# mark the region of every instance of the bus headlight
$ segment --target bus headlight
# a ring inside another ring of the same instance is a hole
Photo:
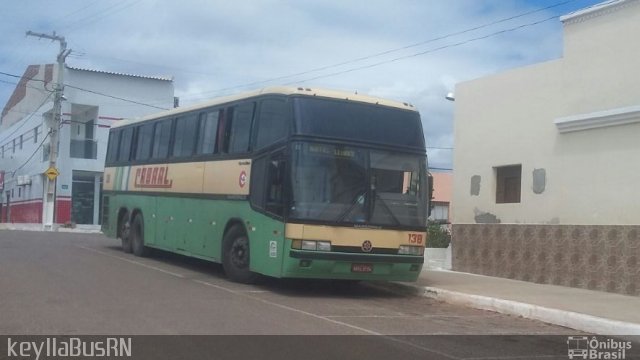
[[[303,240],[302,243],[302,247],[301,245],[302,250],[317,250],[317,242],[315,241]]]
[[[331,251],[331,243],[327,241],[318,241],[317,244],[317,250],[320,251]]]
[[[407,255],[422,256],[424,253],[424,247],[422,246],[415,246],[401,245],[399,248],[398,254],[401,255]]]
[[[327,241],[303,240],[293,240],[291,246],[293,249],[297,249],[315,251],[331,251],[331,242]]]

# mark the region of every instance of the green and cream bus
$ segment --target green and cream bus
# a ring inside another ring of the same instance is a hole
[[[428,177],[425,144],[419,113],[409,104],[350,93],[303,88],[276,87],[219,99],[200,105],[176,109],[135,120],[123,120],[110,130],[104,177],[103,233],[121,240],[124,251],[143,257],[151,247],[221,263],[227,276],[234,281],[250,283],[259,273],[270,277],[414,281],[422,269],[431,186]]]

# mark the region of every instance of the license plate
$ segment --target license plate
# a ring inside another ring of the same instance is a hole
[[[363,273],[371,273],[373,270],[373,265],[371,264],[352,264],[351,270],[352,272]]]

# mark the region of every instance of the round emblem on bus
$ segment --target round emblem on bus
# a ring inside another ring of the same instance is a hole
[[[361,247],[363,252],[371,252],[373,248],[372,244],[369,240],[365,240],[362,244],[362,246]]]
[[[240,173],[239,180],[239,185],[242,189],[245,186],[246,182],[246,180],[247,176],[245,171],[243,171]]]

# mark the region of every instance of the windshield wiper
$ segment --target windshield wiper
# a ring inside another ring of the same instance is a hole
[[[374,212],[377,203],[382,203],[383,207],[395,222],[395,225],[401,225],[400,221],[398,219],[393,212],[385,202],[379,195],[377,191],[373,190],[373,201],[372,208]],[[376,200],[381,200],[378,202],[374,200]]]
[[[340,215],[336,220],[337,224],[343,221],[353,210],[360,202],[361,198],[366,194],[366,189],[356,194],[356,195],[354,199],[347,210],[346,210],[342,213]]]

